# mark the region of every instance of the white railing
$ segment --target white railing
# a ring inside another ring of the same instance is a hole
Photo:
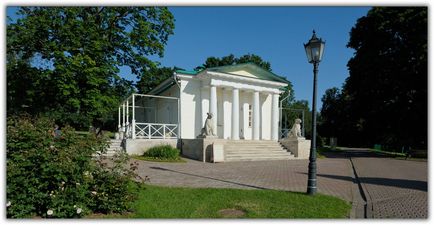
[[[178,124],[170,124],[150,123],[135,123],[135,134],[136,138],[145,139],[177,139],[178,137]]]

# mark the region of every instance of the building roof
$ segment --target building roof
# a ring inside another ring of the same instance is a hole
[[[224,66],[215,67],[204,69],[207,71],[220,72],[238,76],[242,76],[254,78],[264,80],[280,82],[285,83],[289,83],[289,81],[285,78],[277,75],[260,67],[253,63],[243,63],[241,64],[230,65]],[[196,75],[202,72],[204,70],[195,71],[197,70],[176,70],[177,73],[191,75]]]

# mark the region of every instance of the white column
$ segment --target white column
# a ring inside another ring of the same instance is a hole
[[[277,141],[278,139],[278,126],[279,110],[278,106],[279,94],[273,94],[272,97],[272,109],[271,116],[272,114],[271,125],[271,139]]]
[[[253,94],[253,102],[252,106],[253,112],[253,119],[252,123],[253,129],[253,140],[259,140],[259,135],[260,137],[259,131],[260,123],[259,100],[259,93],[258,91],[254,91]]]
[[[210,89],[210,113],[212,113],[212,117],[214,126],[214,134],[217,135],[217,95],[216,86],[211,86]]]
[[[132,139],[136,139],[135,124],[135,96],[133,93],[132,98]]]
[[[118,107],[118,131],[120,131],[121,125],[121,107]]]
[[[128,127],[129,121],[129,102],[127,99],[126,104],[126,124]]]
[[[239,140],[239,90],[236,88],[235,87],[232,91],[232,123],[232,127],[231,136],[232,140]]]
[[[125,103],[123,103],[122,106],[123,109],[121,110],[123,111],[122,114],[122,118],[123,122],[122,123],[122,128],[124,129],[122,129],[124,133],[126,131],[125,126]]]
[[[129,120],[129,102],[127,98],[126,105],[126,128],[125,127],[126,134],[128,134],[130,130],[129,129],[129,123],[130,125]],[[132,138],[131,137],[127,135],[126,137],[128,138]]]
[[[232,124],[231,126],[232,116],[232,111],[231,104],[232,106],[231,99],[231,89],[229,89],[225,88],[224,90],[223,88],[223,111],[221,112],[223,116],[223,137],[224,139],[228,139],[231,138]]]

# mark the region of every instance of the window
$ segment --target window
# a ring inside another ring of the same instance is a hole
[[[252,105],[249,104],[248,117],[248,127],[251,128],[252,126]]]

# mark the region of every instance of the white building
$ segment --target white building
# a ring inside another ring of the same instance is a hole
[[[221,145],[225,147],[225,155],[230,155],[231,145],[241,150],[243,144],[255,143],[259,153],[262,148],[277,148],[279,136],[279,95],[289,82],[285,79],[250,63],[234,65],[210,68],[200,71],[189,71],[179,70],[175,72],[174,76],[166,80],[146,95],[135,94],[126,100],[119,109],[119,126],[121,131],[126,131],[126,144],[127,152],[140,154],[148,146],[163,142],[178,146],[186,156],[206,160],[209,149],[207,150],[208,145]],[[208,112],[213,114],[214,130],[219,139],[203,139],[198,137],[201,133]],[[131,111],[131,116],[128,109],[136,109]]]

